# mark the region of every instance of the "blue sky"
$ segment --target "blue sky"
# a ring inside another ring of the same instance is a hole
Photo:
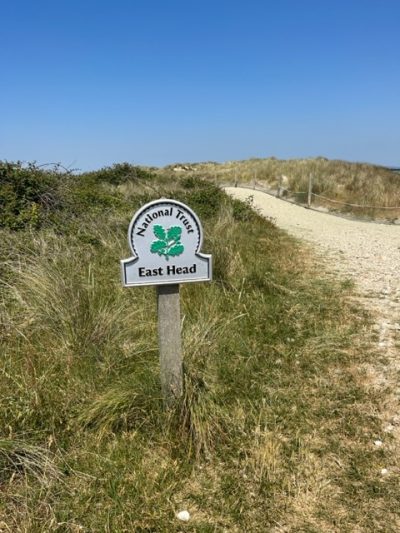
[[[274,156],[282,159],[319,156],[400,166],[400,0],[279,0],[274,1],[110,0],[12,0],[1,4],[0,89],[0,159],[60,163],[84,170],[124,161],[140,164],[161,165],[179,161],[227,160]]]

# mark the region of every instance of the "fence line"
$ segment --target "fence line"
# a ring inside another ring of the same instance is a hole
[[[347,202],[344,202],[328,198],[328,197],[311,192],[311,195],[317,197],[321,198],[328,201],[338,204],[354,207],[367,208],[376,209],[380,209],[399,210],[400,206],[377,206],[371,205],[355,204]],[[293,191],[289,189],[284,188],[282,189],[293,194],[307,194],[307,191]]]
[[[317,193],[312,193],[312,195],[326,200],[335,203],[349,206],[354,207],[366,208],[379,209],[383,209],[396,210],[400,209],[400,206],[375,206],[369,205],[355,204],[344,202],[339,201],[331,199],[322,195],[316,194]]]
[[[267,189],[263,187],[259,187],[255,181],[251,186],[249,183],[241,183],[235,180],[235,183],[227,182],[217,184],[222,188],[227,187],[238,187],[250,190],[257,190],[276,198],[284,201],[304,208],[308,208],[315,211],[320,212],[320,211],[312,206],[308,207],[307,204],[302,204],[288,198],[284,198],[279,195],[279,190],[273,189]],[[357,204],[350,204],[343,202],[334,201],[326,197],[321,197],[327,200],[333,201],[336,203],[340,203],[344,205],[359,207],[369,207]],[[308,191],[300,191],[296,192],[285,188],[280,189],[289,192],[293,195],[297,195],[299,194],[306,195]],[[328,213],[334,216],[338,216],[347,218],[349,217],[337,211],[331,211]],[[387,221],[369,220],[368,222],[380,224],[391,224]],[[386,209],[395,209],[400,210],[400,207],[389,207]],[[385,209],[385,207],[375,207],[375,209]],[[315,196],[320,196],[315,193],[311,193]],[[355,220],[359,220],[357,217]]]
[[[289,199],[282,198],[282,192],[285,191],[293,195],[306,195],[310,191],[295,191],[279,186],[277,190],[272,189],[268,189],[261,187],[257,187],[257,183],[255,180],[252,185],[252,186],[248,183],[241,183],[236,180],[233,184],[228,182],[229,183],[222,183],[221,186],[229,186],[245,188],[253,190],[259,190],[268,194],[292,203]],[[381,206],[369,205],[355,204],[347,202],[338,201],[316,193],[311,192],[311,196],[317,197],[333,203],[351,207],[370,209],[395,210],[400,210],[400,206]]]

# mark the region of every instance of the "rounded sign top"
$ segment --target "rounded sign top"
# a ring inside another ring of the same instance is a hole
[[[129,226],[128,235],[128,241],[134,256],[121,262],[122,266],[123,284],[127,286],[135,285],[168,284],[193,281],[211,280],[211,256],[201,254],[202,236],[202,229],[200,221],[195,213],[187,206],[179,201],[168,199],[161,199],[145,205],[135,213]]]
[[[128,241],[134,255],[141,257],[149,253],[163,256],[167,259],[180,256],[185,251],[198,252],[202,244],[202,229],[200,221],[195,213],[186,205],[175,200],[163,199],[147,203],[133,217],[128,230]],[[150,248],[147,246],[151,240]]]

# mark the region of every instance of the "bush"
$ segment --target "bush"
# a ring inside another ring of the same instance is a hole
[[[117,183],[122,181],[126,165],[116,165],[112,169],[101,171],[99,176],[95,173],[90,173],[79,175],[72,175],[67,172],[60,172],[57,167],[51,170],[44,170],[32,163],[24,166],[19,162],[15,163],[0,162],[0,227],[16,230],[20,230],[28,227],[36,229],[44,225],[53,225],[63,232],[72,220],[103,211],[107,209],[115,209],[122,205],[123,195],[114,187]],[[140,169],[135,171],[137,176],[149,176],[146,172]]]
[[[211,183],[204,180],[192,178],[188,178],[184,180],[184,186],[187,190],[179,197],[183,202],[188,204],[196,213],[201,219],[211,218],[219,214],[220,208],[224,200],[224,193],[220,188]]]
[[[122,196],[119,192],[112,188],[108,188],[101,183],[97,183],[93,176],[84,176],[76,177],[71,187],[65,193],[65,200],[69,211],[75,215],[79,215],[89,211],[94,212],[105,209],[115,208],[120,206],[122,202]]]
[[[42,224],[48,212],[58,207],[60,200],[57,189],[57,176],[55,172],[44,171],[40,169],[33,164],[23,167],[21,163],[0,162],[0,227],[6,227],[14,230],[29,226],[37,228]]]
[[[87,176],[91,178],[95,181],[104,182],[117,186],[131,181],[136,181],[146,179],[150,179],[154,177],[152,173],[137,166],[134,166],[128,163],[124,162],[125,163],[115,164],[109,167],[105,167],[99,170],[85,174]]]
[[[243,222],[247,221],[251,221],[255,219],[258,215],[255,209],[254,204],[254,197],[250,196],[243,202],[236,199],[232,199],[231,202],[233,212],[233,216],[234,220]]]

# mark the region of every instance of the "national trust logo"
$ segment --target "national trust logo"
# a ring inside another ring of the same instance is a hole
[[[182,227],[178,226],[173,226],[167,229],[166,229],[160,225],[155,225],[153,228],[153,233],[157,239],[151,243],[150,251],[164,257],[168,261],[170,257],[175,257],[180,255],[184,252],[184,247],[180,241],[182,233]]]

